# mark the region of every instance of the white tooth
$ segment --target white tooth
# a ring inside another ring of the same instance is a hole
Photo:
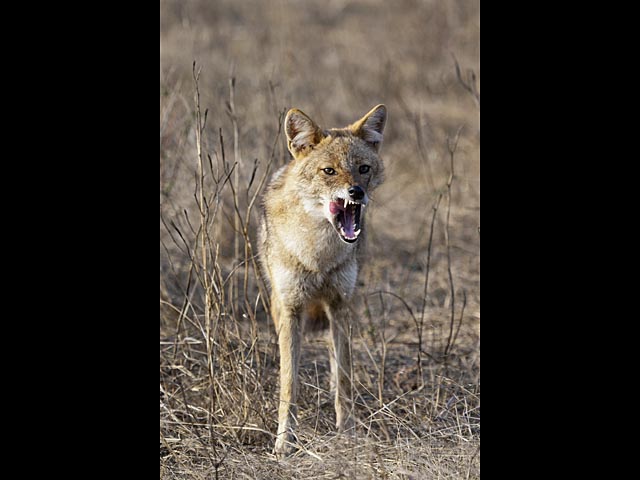
[[[345,198],[344,203],[345,210],[349,205],[349,203],[350,203],[348,198]]]
[[[358,236],[360,234],[361,230],[362,229],[359,229],[354,232],[355,236]]]

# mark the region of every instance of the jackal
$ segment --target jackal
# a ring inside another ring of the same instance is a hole
[[[351,426],[351,369],[349,347],[349,335],[351,320],[350,300],[353,294],[358,270],[357,255],[365,236],[365,210],[371,192],[382,183],[384,167],[379,156],[387,114],[386,106],[378,105],[358,121],[342,129],[322,129],[299,109],[289,109],[284,125],[292,161],[274,174],[263,198],[264,213],[260,231],[260,257],[263,273],[271,288],[271,311],[278,337],[280,356],[280,388],[279,423],[274,451],[278,456],[289,455],[295,448],[294,428],[296,424],[297,379],[303,330],[306,322],[328,321],[331,341],[331,385],[335,392],[336,427],[340,432]]]

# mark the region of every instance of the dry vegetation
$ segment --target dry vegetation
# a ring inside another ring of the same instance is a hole
[[[370,0],[190,1],[160,1],[160,478],[328,478],[434,478],[479,478],[480,413],[479,331],[479,1],[403,0],[388,2]],[[298,434],[304,449],[279,463],[271,453],[277,424],[277,343],[254,259],[261,190],[268,175],[290,159],[280,129],[285,109],[299,107],[324,126],[343,126],[367,112],[376,103],[385,103],[390,111],[382,154],[388,177],[371,202],[367,254],[353,306],[359,318],[352,331],[355,415],[359,422],[355,436],[341,437],[333,431],[334,413],[329,388],[327,351],[321,333],[309,334],[303,350]],[[200,110],[195,93],[197,72]]]

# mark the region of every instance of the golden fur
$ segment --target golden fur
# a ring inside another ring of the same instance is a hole
[[[366,206],[372,191],[382,182],[384,168],[378,154],[387,115],[386,106],[378,105],[358,121],[344,128],[323,130],[300,110],[290,109],[285,120],[285,129],[292,161],[275,173],[265,193],[263,203],[264,213],[260,231],[260,256],[263,272],[271,288],[271,313],[277,331],[280,351],[280,388],[279,423],[274,452],[279,456],[290,454],[295,449],[297,382],[301,343],[305,322],[328,320],[331,340],[331,384],[335,391],[336,426],[339,432],[350,426],[351,394],[351,369],[349,349],[349,332],[352,319],[349,302],[353,293],[358,272],[357,253],[364,242]]]

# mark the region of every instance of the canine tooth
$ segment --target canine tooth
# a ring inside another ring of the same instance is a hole
[[[361,230],[362,229],[359,229],[357,230],[353,233],[357,236],[360,234]]]

